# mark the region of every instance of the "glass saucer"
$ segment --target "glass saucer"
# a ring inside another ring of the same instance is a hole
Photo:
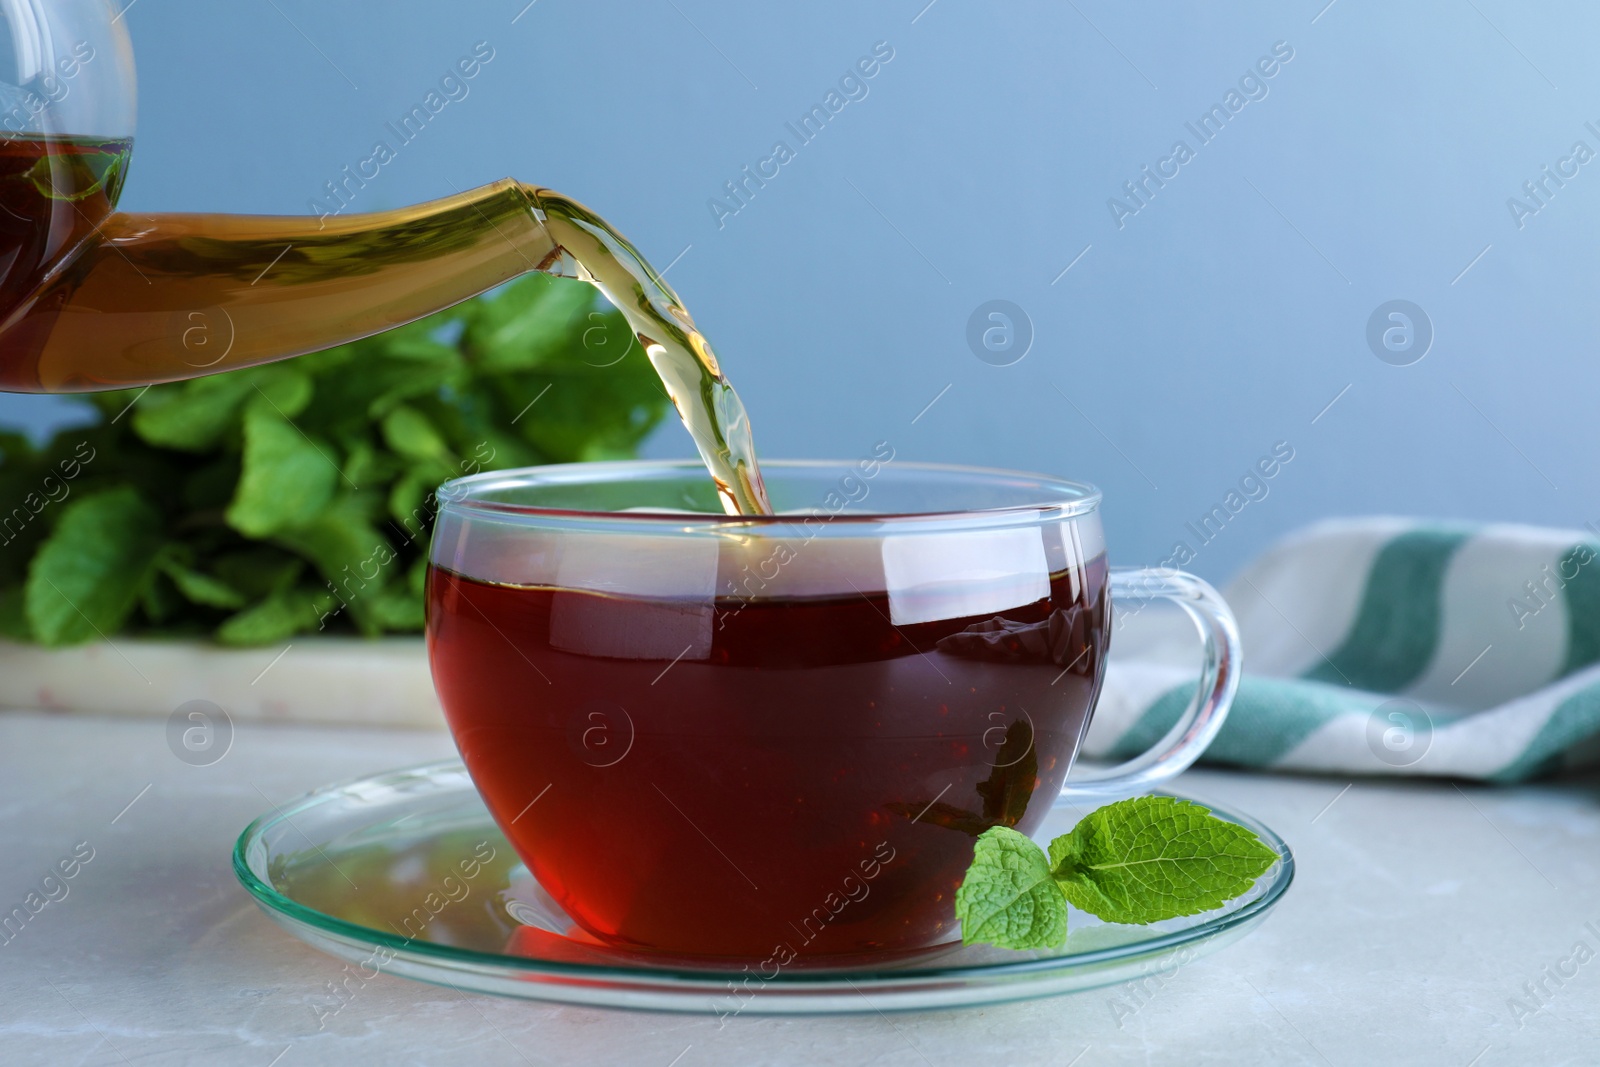
[[[1212,912],[1146,926],[1110,925],[1073,909],[1066,946],[1056,950],[1019,952],[956,943],[847,968],[766,970],[670,959],[613,949],[587,936],[539,887],[499,832],[460,762],[445,762],[324,787],[255,820],[234,848],[235,873],[270,918],[311,945],[361,967],[463,990],[577,1004],[731,1015],[841,1013],[965,1006],[1042,997],[1130,980],[1179,966],[1236,940],[1262,921],[1291,884],[1295,861],[1283,840],[1256,820],[1208,805],[1216,816],[1247,826],[1281,856],[1249,893]],[[1079,815],[1058,806],[1035,836],[1042,842],[1068,830]]]

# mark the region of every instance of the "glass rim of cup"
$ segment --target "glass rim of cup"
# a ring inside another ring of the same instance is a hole
[[[659,508],[597,509],[485,499],[486,494],[533,485],[552,487],[593,485],[678,476],[710,482],[699,459],[601,461],[540,465],[481,472],[447,480],[435,490],[441,513],[495,520],[582,525],[613,530],[630,527],[649,532],[725,532],[731,529],[792,526],[823,515],[829,526],[860,535],[863,527],[890,525],[898,527],[932,523],[984,527],[1028,525],[1087,516],[1097,512],[1103,495],[1093,484],[1040,473],[968,465],[902,461],[884,462],[867,480],[885,475],[942,475],[1029,490],[1037,495],[1018,503],[986,507],[875,511],[834,509],[819,501],[814,507],[782,510],[770,515],[731,515],[718,512]],[[762,469],[767,475],[795,472],[830,473],[848,478],[861,460],[763,460]]]

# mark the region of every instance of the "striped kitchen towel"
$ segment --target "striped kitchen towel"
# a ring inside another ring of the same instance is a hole
[[[1232,713],[1204,759],[1214,763],[1342,774],[1414,774],[1515,781],[1600,760],[1600,533],[1505,525],[1469,526],[1370,518],[1324,522],[1285,539],[1251,564],[1223,592],[1239,620],[1246,669]],[[1196,656],[1191,627],[1180,617],[1138,618],[1136,609],[1119,614],[1105,688],[1085,751],[1091,757],[1123,758],[1143,751],[1170,728],[1193,693]]]

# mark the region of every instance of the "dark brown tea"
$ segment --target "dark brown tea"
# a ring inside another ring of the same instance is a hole
[[[111,214],[126,172],[131,141],[0,137],[0,323]]]
[[[428,583],[429,643],[434,679],[458,747],[492,814],[540,882],[587,931],[612,944],[666,952],[765,961],[766,966],[919,948],[954,937],[953,895],[972,856],[972,838],[994,824],[1030,831],[1041,821],[1059,791],[1092,709],[1108,635],[1107,569],[1102,556],[1050,582],[1048,595],[1000,613],[892,625],[889,599],[881,593],[841,598],[699,602],[620,597],[587,591],[488,584],[435,567]],[[668,651],[628,659],[686,616],[710,611],[709,638],[674,658]]]

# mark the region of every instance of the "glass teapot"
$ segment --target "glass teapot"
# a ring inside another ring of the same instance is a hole
[[[627,316],[672,393],[725,383],[713,356],[670,289],[629,244],[583,206],[558,194],[508,179],[441,200],[390,212],[324,218],[120,213],[115,210],[130,158],[135,118],[135,69],[125,22],[110,0],[0,0],[0,390],[31,392],[91,391],[189,378],[327,348],[421,318],[532,270],[583,278],[599,287]],[[691,359],[667,359],[676,350]]]

